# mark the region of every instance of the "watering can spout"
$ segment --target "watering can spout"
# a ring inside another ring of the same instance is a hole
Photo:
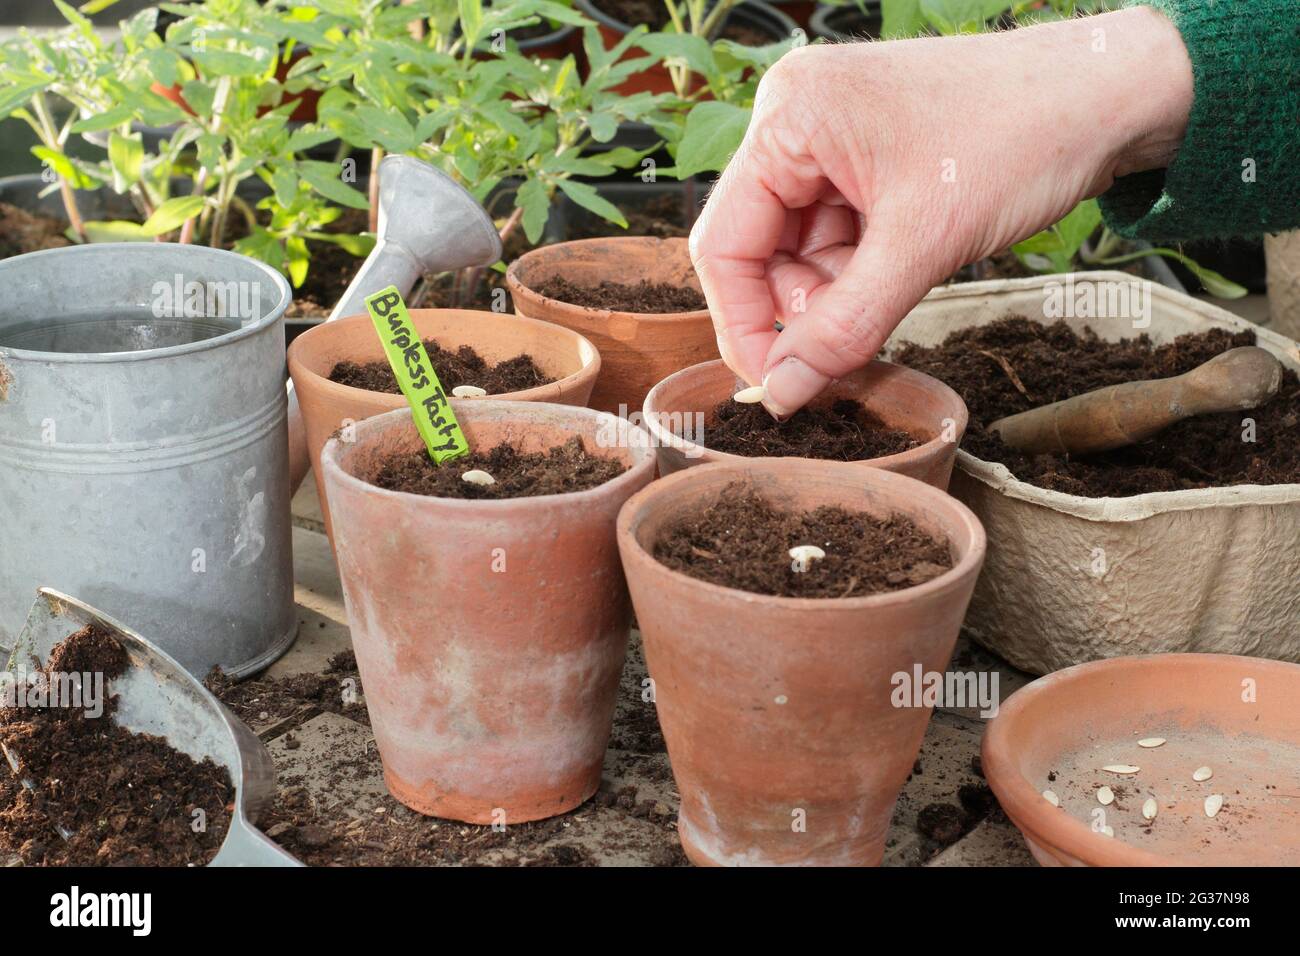
[[[435,167],[406,155],[389,155],[378,165],[380,181],[376,245],[326,320],[365,312],[364,298],[391,285],[406,297],[423,274],[444,272],[467,267],[492,265],[502,257],[501,241],[492,220],[469,192]],[[296,491],[310,467],[305,428],[291,382],[288,413],[291,493]]]

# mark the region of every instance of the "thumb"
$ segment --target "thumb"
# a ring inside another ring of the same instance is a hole
[[[838,277],[810,298],[808,312],[785,326],[773,344],[764,363],[765,407],[779,419],[787,418],[823,391],[832,381],[870,364],[901,319],[925,296],[935,282],[932,263],[927,265],[899,230],[888,229],[876,219]]]

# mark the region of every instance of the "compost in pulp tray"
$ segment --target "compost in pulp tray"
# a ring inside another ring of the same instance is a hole
[[[430,457],[439,465],[469,453],[469,446],[422,342],[412,323],[401,295],[395,286],[389,286],[365,299],[367,310],[375,326],[402,393],[411,405],[416,427],[428,450]]]

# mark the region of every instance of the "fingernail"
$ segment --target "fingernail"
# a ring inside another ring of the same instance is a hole
[[[823,391],[831,382],[830,378],[807,365],[795,356],[789,356],[768,372],[764,379],[766,394],[763,404],[773,416],[782,421],[788,418]]]

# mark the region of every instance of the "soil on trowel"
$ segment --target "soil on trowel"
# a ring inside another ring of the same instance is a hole
[[[71,244],[64,234],[64,225],[56,219],[31,213],[11,204],[0,202],[0,259],[42,250],[63,247]]]
[[[438,465],[423,450],[392,456],[381,462],[371,482],[384,489],[437,497],[472,499],[506,499],[577,492],[594,488],[622,474],[628,468],[621,461],[589,454],[581,438],[575,436],[561,445],[552,447],[545,452],[521,453],[512,445],[504,444]],[[495,483],[484,485],[463,480],[461,476],[471,470],[485,471],[495,479]]]
[[[112,866],[116,865],[175,866],[207,864],[217,853],[227,830],[234,791],[227,771],[206,758],[200,763],[172,748],[163,737],[131,733],[110,721],[116,700],[111,694],[111,681],[122,673],[127,663],[126,653],[110,633],[92,624],[68,637],[54,649],[43,675],[104,674],[103,713],[91,717],[85,708],[6,706],[0,707],[0,738],[22,766],[18,777],[0,765],[0,849],[15,855],[25,865]]]
[[[440,382],[447,394],[460,385],[470,385],[485,389],[490,395],[521,391],[554,382],[556,378],[546,375],[529,354],[522,354],[495,364],[489,364],[472,346],[464,345],[454,352],[443,348],[434,339],[426,339],[423,343]],[[399,394],[400,390],[391,366],[387,361],[360,363],[345,360],[336,364],[328,376],[330,381],[371,391]]]
[[[562,276],[553,276],[538,284],[536,291],[546,297],[578,306],[639,314],[664,314],[697,311],[708,307],[703,294],[691,287],[641,280],[635,285],[606,280],[595,286],[577,284]]]
[[[731,483],[713,504],[689,511],[663,528],[653,546],[653,556],[666,566],[709,583],[766,595],[809,598],[847,598],[894,591],[928,582],[951,568],[953,563],[948,544],[920,529],[911,519],[898,513],[885,518],[824,505],[812,511],[794,512],[780,510],[742,483]],[[825,551],[825,557],[812,562],[807,571],[795,571],[788,550],[798,545],[814,545]]]
[[[961,447],[981,459],[1004,464],[1018,479],[1047,489],[1087,497],[1121,497],[1147,493],[1249,484],[1300,484],[1300,378],[1287,369],[1276,397],[1252,410],[1187,418],[1138,445],[1088,456],[1024,455],[1009,448],[986,427],[999,418],[1113,384],[1182,375],[1228,349],[1256,344],[1254,332],[1231,333],[1221,329],[1184,335],[1165,345],[1156,345],[1145,335],[1116,342],[1105,342],[1089,329],[1078,335],[1061,320],[1047,326],[1021,317],[1007,317],[991,324],[955,331],[939,347],[903,346],[893,360],[943,380],[965,399],[971,420]],[[1247,441],[1246,418],[1254,421],[1254,442]]]
[[[905,431],[888,426],[857,400],[840,399],[825,407],[804,407],[785,422],[777,422],[762,405],[741,403],[729,398],[714,407],[704,424],[704,445],[712,450],[750,457],[800,457],[844,461],[859,461],[897,454],[920,445],[921,441]]]

